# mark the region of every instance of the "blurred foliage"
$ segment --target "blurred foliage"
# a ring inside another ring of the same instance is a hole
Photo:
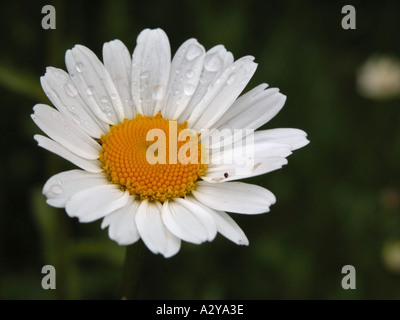
[[[355,72],[369,56],[378,53],[400,56],[400,44],[396,36],[400,33],[400,2],[396,1],[176,1],[111,1],[1,1],[0,13],[1,40],[0,69],[2,160],[0,200],[0,299],[120,299],[124,250],[108,238],[107,231],[100,229],[100,222],[81,224],[67,216],[64,210],[49,207],[41,193],[41,187],[51,175],[71,167],[67,162],[37,147],[31,136],[39,131],[29,117],[35,103],[49,103],[41,90],[39,78],[49,65],[65,69],[63,61],[65,51],[78,43],[85,45],[101,56],[102,43],[116,38],[121,39],[132,52],[138,33],[145,28],[162,27],[169,36],[173,52],[186,38],[195,37],[207,48],[221,43],[237,57],[253,54],[259,67],[248,88],[263,82],[279,87],[288,98],[285,108],[264,128],[285,127],[301,128],[308,133],[311,144],[292,155],[287,166],[276,172],[249,180],[273,191],[278,200],[269,214],[254,216],[232,215],[250,239],[250,247],[238,247],[219,235],[215,241],[198,246],[185,243],[178,255],[170,259],[146,253],[140,281],[140,299],[400,299],[399,245],[400,241],[400,100],[373,101],[360,97],[355,88]],[[346,4],[354,4],[357,14],[357,30],[341,29],[341,8]],[[53,264],[57,271],[57,290],[41,289],[42,265]],[[346,264],[354,265],[357,272],[357,290],[343,290],[341,269]],[[43,30],[41,9],[47,3],[56,7],[57,30]]]

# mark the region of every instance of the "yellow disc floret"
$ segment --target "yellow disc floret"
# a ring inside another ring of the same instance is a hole
[[[194,154],[195,158],[186,151],[184,155],[192,156],[189,163],[182,163],[178,155],[180,149],[188,141],[179,141],[178,137],[180,132],[187,127],[187,122],[181,124],[174,122],[171,130],[171,122],[163,118],[160,113],[153,117],[138,115],[132,119],[126,119],[121,123],[110,127],[110,131],[101,137],[102,150],[99,157],[104,171],[111,183],[119,184],[122,190],[128,190],[130,194],[141,200],[146,199],[153,201],[157,200],[163,202],[171,198],[184,196],[195,189],[195,182],[207,169],[207,165],[201,163],[201,145],[197,144]],[[157,138],[149,139],[148,133],[153,129],[158,129],[163,135],[163,139]],[[149,147],[158,142],[159,147],[154,150],[152,159],[149,159]],[[161,153],[167,156],[165,160],[154,163],[154,158],[162,160]],[[163,147],[161,141],[165,143]]]

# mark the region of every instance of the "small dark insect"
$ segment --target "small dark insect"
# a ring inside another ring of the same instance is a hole
[[[225,178],[229,178],[227,177],[229,176],[227,172],[225,172],[224,175]]]

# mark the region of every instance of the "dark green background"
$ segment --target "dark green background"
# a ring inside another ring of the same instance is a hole
[[[252,54],[260,65],[246,90],[264,82],[279,88],[288,98],[285,107],[265,128],[286,127],[301,128],[307,132],[312,143],[289,156],[289,164],[281,170],[249,180],[271,190],[278,198],[270,213],[256,216],[232,215],[249,237],[250,247],[239,247],[219,235],[213,242],[198,246],[184,243],[178,255],[169,259],[146,252],[140,280],[140,299],[400,299],[400,269],[388,269],[383,258],[384,247],[400,244],[400,160],[400,99],[377,101],[362,98],[357,92],[354,79],[358,68],[372,54],[400,55],[400,1],[209,1],[1,1],[0,13],[1,46],[0,61],[1,132],[0,247],[0,299],[120,299],[123,260],[125,248],[117,246],[100,227],[100,222],[80,224],[60,210],[47,206],[41,192],[44,182],[53,174],[71,168],[68,162],[36,146],[33,135],[40,132],[29,117],[35,103],[49,103],[40,87],[39,77],[44,74],[46,65],[64,68],[64,52],[78,43],[90,47],[99,57],[104,42],[117,38],[123,41],[132,53],[138,33],[145,28],[163,28],[168,34],[173,52],[188,38],[194,37],[207,48],[222,43],[237,58]],[[55,265],[57,272],[57,289],[45,291],[41,287],[41,267],[47,264]],[[343,30],[341,8],[346,4],[354,4],[357,15],[357,30]],[[357,271],[357,290],[343,290],[341,268],[350,263]],[[41,9],[47,3],[56,7],[56,30],[43,30]]]

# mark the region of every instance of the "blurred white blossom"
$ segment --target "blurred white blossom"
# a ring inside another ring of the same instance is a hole
[[[388,56],[372,56],[362,65],[357,74],[357,85],[359,93],[366,98],[377,99],[389,99],[400,95],[400,61],[394,57]]]

